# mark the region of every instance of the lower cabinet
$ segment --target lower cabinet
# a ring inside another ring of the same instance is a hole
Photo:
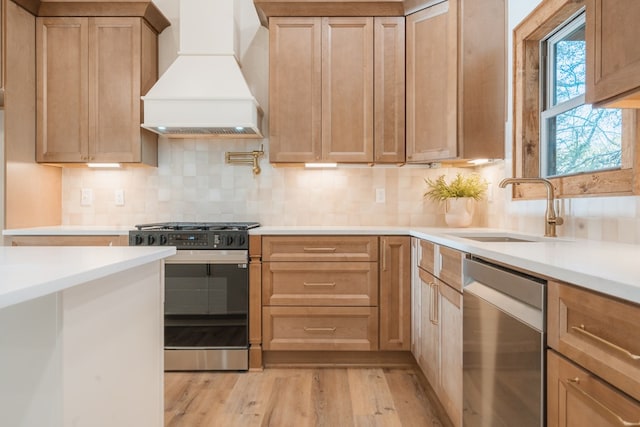
[[[363,351],[378,350],[377,307],[263,307],[263,337],[265,350],[330,350]]]
[[[640,403],[566,359],[552,350],[547,350],[547,418],[549,427],[573,427],[596,426],[600,427],[617,426],[635,426],[640,425]]]
[[[262,349],[268,351],[390,351],[409,351],[411,340],[411,310],[410,237],[404,236],[263,236],[262,241]]]
[[[416,239],[412,242],[413,256],[413,311],[412,315],[413,323],[412,352],[425,377],[429,382],[454,425],[462,426],[462,295],[460,291],[434,275],[420,266],[425,264],[425,256],[434,260],[425,265],[434,266],[432,271],[440,277],[448,277],[457,284],[462,282],[462,253],[424,241]],[[421,249],[426,249],[426,255]]]
[[[550,348],[547,352],[547,423],[548,427],[563,426],[640,426],[640,330],[637,326],[640,322],[640,309],[639,305],[568,284],[550,280],[548,284],[547,340]]]
[[[31,235],[29,236],[6,236],[5,241],[6,245],[13,246],[128,246],[128,235]]]

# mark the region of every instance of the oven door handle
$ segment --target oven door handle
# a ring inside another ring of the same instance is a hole
[[[248,262],[248,250],[177,250],[176,254],[165,259],[165,264],[243,264]]]

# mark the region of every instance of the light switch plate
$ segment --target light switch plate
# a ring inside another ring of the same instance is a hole
[[[383,188],[377,188],[376,191],[376,203],[385,203],[385,198],[386,200],[385,193],[385,189]]]

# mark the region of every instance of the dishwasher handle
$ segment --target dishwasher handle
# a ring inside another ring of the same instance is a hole
[[[471,259],[464,259],[465,284],[463,290],[463,296],[467,294],[475,296],[489,303],[514,318],[543,333],[545,332],[545,312],[544,307],[546,284],[544,280],[534,280],[514,272],[508,271],[496,266]]]

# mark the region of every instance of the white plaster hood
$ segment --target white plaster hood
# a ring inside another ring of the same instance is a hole
[[[262,111],[250,90],[239,65],[239,32],[238,28],[239,8],[238,0],[180,0],[180,48],[177,58],[142,99],[144,103],[144,121],[142,127],[171,138],[208,137],[262,138],[261,126]]]

